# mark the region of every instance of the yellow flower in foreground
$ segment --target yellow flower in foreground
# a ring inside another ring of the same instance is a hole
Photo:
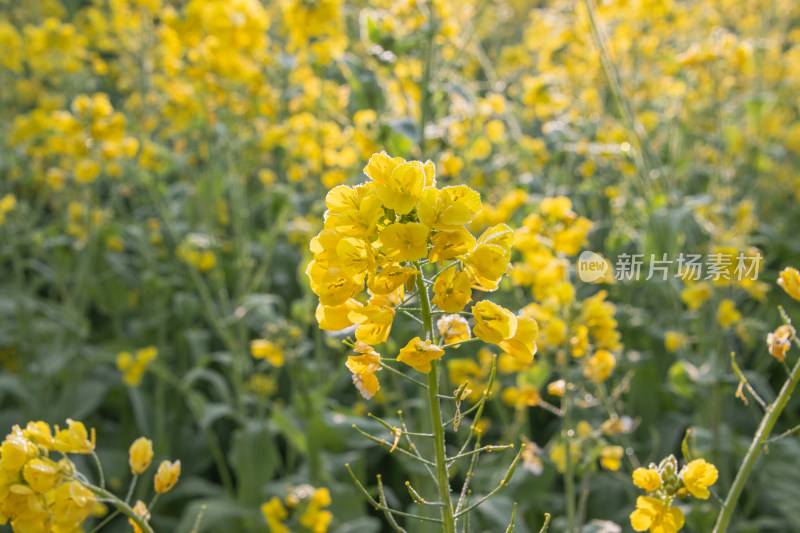
[[[444,353],[444,349],[431,343],[430,339],[423,342],[419,337],[414,337],[405,347],[400,350],[397,360],[406,364],[418,371],[427,374],[431,372],[431,361],[442,357]]]
[[[431,302],[447,313],[457,313],[463,310],[472,297],[469,275],[465,272],[451,268],[442,272],[437,278],[433,287],[434,296]]]
[[[485,342],[489,343],[498,344],[504,340],[512,338],[516,332],[517,326],[517,319],[512,312],[488,300],[484,300],[472,306],[472,310],[475,321],[473,331],[475,335]]]
[[[396,223],[383,228],[380,233],[380,240],[382,244],[381,250],[391,259],[395,261],[415,261],[428,256],[427,242],[429,231],[427,227],[419,223]]]
[[[710,494],[708,487],[714,484],[717,480],[718,476],[718,472],[716,468],[713,464],[708,463],[703,459],[698,459],[691,462],[684,467],[680,475],[687,491],[695,497],[701,499],[707,499]]]
[[[181,471],[181,464],[180,459],[174,462],[164,461],[159,465],[154,481],[154,485],[156,493],[161,494],[165,493],[171,490],[177,482]]]
[[[501,341],[498,346],[522,363],[528,363],[532,362],[537,349],[535,340],[538,334],[538,326],[535,320],[532,318],[521,316],[517,317],[517,328],[515,333],[512,338]]]
[[[142,474],[149,466],[152,460],[154,454],[152,445],[152,441],[144,437],[140,437],[133,442],[129,449],[129,463],[132,474],[137,475]]]
[[[781,271],[778,281],[778,284],[783,288],[786,293],[796,300],[800,301],[800,273],[796,268],[788,267]]]
[[[256,339],[251,341],[250,347],[251,353],[254,358],[267,360],[272,366],[281,367],[284,363],[284,357],[283,350],[274,342],[264,339]]]
[[[371,399],[380,388],[379,382],[374,373],[381,369],[380,356],[372,347],[362,342],[358,342],[355,347],[355,351],[362,355],[357,355],[349,356],[345,366],[352,372],[353,383],[360,393],[365,399]]]
[[[641,496],[637,498],[637,509],[630,515],[631,525],[635,531],[649,531],[652,533],[675,533],[683,527],[684,521],[683,513],[679,509],[675,508],[669,507],[657,498]]]
[[[786,353],[789,349],[791,345],[791,341],[794,336],[794,331],[792,327],[788,325],[783,325],[776,329],[775,332],[769,333],[767,337],[767,342],[770,354],[780,362],[784,361],[786,357]]]
[[[659,473],[655,469],[641,468],[642,467],[635,469],[632,475],[634,484],[638,487],[648,492],[652,492],[658,489],[661,485],[662,481]]]

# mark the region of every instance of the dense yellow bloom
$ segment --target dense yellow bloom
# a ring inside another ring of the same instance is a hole
[[[597,350],[588,361],[587,365],[584,368],[584,376],[589,379],[592,383],[599,383],[607,379],[616,365],[616,360],[612,353],[606,350]]]
[[[372,303],[372,299],[368,305],[350,311],[349,318],[355,323],[360,324],[356,330],[356,337],[357,341],[370,345],[379,344],[387,340],[391,330],[395,313],[393,308],[388,306]]]
[[[429,340],[422,341],[419,337],[415,337],[407,343],[405,347],[400,350],[397,360],[406,364],[418,371],[427,374],[431,372],[431,361],[441,358],[444,354],[444,349],[435,345]]]
[[[152,441],[144,437],[140,437],[133,442],[129,449],[129,465],[133,475],[138,475],[143,473],[149,466],[152,460],[154,454],[152,445]]]
[[[154,479],[154,487],[157,494],[162,494],[171,490],[177,482],[181,472],[181,464],[180,460],[174,461],[176,462],[163,461],[159,466]]]
[[[498,344],[504,340],[512,338],[516,332],[517,328],[517,319],[512,312],[488,300],[484,300],[472,306],[472,311],[475,322],[473,329],[474,334],[486,343]]]
[[[379,382],[374,373],[381,369],[380,355],[370,346],[362,342],[358,342],[353,350],[362,355],[353,355],[348,357],[346,364],[347,368],[352,372],[352,376],[353,382],[361,395],[367,400],[372,398],[380,388]]]
[[[427,243],[429,231],[425,225],[418,223],[397,223],[388,226],[381,230],[380,234],[381,250],[391,259],[395,261],[415,261],[423,258],[428,255]]]
[[[781,271],[778,281],[778,284],[783,288],[786,293],[796,300],[800,301],[800,273],[796,268],[788,267]]]
[[[465,341],[471,339],[471,334],[469,324],[466,319],[456,314],[443,315],[437,322],[437,328],[445,344],[451,344]]]
[[[267,361],[272,365],[276,367],[282,367],[284,364],[284,353],[282,348],[276,343],[266,339],[255,339],[251,341],[250,346],[251,355],[257,359],[262,359]]]
[[[649,531],[652,533],[675,533],[683,527],[684,521],[684,515],[679,509],[668,506],[660,500],[656,498],[644,496],[639,496],[636,503],[637,507],[630,516],[631,524],[635,531]]]
[[[718,472],[716,468],[713,464],[708,463],[703,459],[697,459],[685,465],[680,474],[683,484],[687,491],[695,497],[701,499],[707,499],[710,494],[708,487],[714,484],[717,480],[718,476]]]
[[[662,481],[659,473],[655,469],[639,467],[632,474],[634,484],[638,487],[648,492],[652,492],[658,489],[661,485]]]
[[[433,287],[434,296],[431,302],[447,313],[457,313],[463,310],[471,299],[472,294],[469,275],[463,271],[459,271],[454,268],[450,268],[442,272],[437,278]]]
[[[769,333],[767,337],[767,341],[769,353],[780,362],[784,361],[786,357],[786,353],[789,349],[795,333],[792,327],[788,325],[782,325],[773,332]]]
[[[325,533],[328,529],[328,527],[333,518],[333,514],[329,511],[321,509],[331,504],[331,499],[330,494],[327,488],[321,488],[315,490],[305,511],[300,517],[300,524],[312,531],[314,533]]]

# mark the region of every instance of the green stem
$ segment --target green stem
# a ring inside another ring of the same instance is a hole
[[[154,531],[149,524],[135,513],[131,507],[113,494],[106,490],[91,484],[80,482],[83,485],[102,500],[112,503],[118,510],[127,516],[145,533],[154,533]]]
[[[439,380],[440,360],[433,360],[431,367],[431,371],[428,375],[428,398],[434,441],[434,449],[435,467],[439,497],[442,504],[441,514],[443,525],[443,532],[448,533],[455,533],[455,522],[451,498],[448,471],[446,457],[444,427],[441,415],[439,399],[437,395],[439,387]],[[418,275],[416,281],[419,294],[421,311],[426,339],[434,342],[433,328],[431,310],[427,289],[422,275]],[[415,263],[415,268],[421,272],[419,264]]]
[[[721,509],[713,533],[725,533],[729,524],[735,508],[744,486],[757,459],[760,455],[779,417],[790,398],[800,378],[800,359],[793,368],[789,377],[781,389],[775,401],[769,405],[747,453],[743,460]]]

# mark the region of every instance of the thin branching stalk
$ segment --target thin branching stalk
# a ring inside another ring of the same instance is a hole
[[[774,402],[767,406],[766,411],[737,473],[733,483],[726,497],[712,533],[722,533],[726,532],[741,493],[754,465],[764,448],[777,421],[790,398],[800,379],[800,358],[796,363]]]

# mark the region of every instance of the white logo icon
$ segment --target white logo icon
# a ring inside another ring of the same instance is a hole
[[[609,268],[607,260],[597,253],[589,251],[585,251],[580,254],[577,264],[577,272],[580,280],[587,283],[591,283],[604,279]]]

